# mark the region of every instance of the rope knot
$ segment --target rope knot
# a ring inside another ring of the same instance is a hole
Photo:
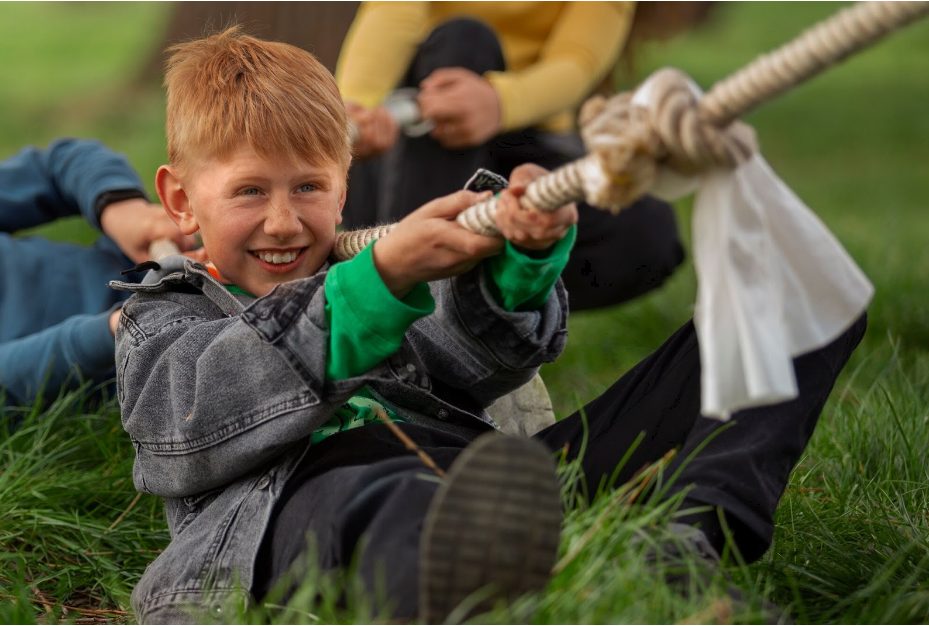
[[[714,167],[732,168],[745,160],[757,149],[753,129],[740,122],[733,122],[722,130],[709,122],[700,109],[697,88],[685,73],[672,69],[663,69],[652,75],[640,88],[641,94],[622,93],[609,99],[595,97],[585,103],[580,112],[581,133],[587,148],[596,158],[596,164],[603,171],[598,174],[588,167],[584,177],[585,195],[589,203],[616,211],[632,202],[651,188],[660,165],[666,165],[684,174],[690,174]]]
[[[586,159],[581,178],[586,201],[595,206],[609,209],[615,213],[648,191],[657,173],[657,161],[661,152],[661,144],[649,121],[647,110],[632,105],[632,93],[622,93],[608,99],[597,96],[585,102],[580,111],[579,118],[582,137],[586,147],[591,156]]]

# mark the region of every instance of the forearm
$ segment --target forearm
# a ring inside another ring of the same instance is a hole
[[[508,241],[502,254],[488,259],[485,263],[497,301],[506,311],[531,310],[540,308],[548,298],[566,265],[576,238],[577,226],[572,226],[564,237],[543,254],[530,256],[526,251],[520,251]]]
[[[398,350],[409,326],[418,319],[433,312],[434,302],[426,284],[419,285],[401,300],[393,296],[379,275],[372,258],[372,244],[351,260],[336,265],[329,271],[326,281],[326,313],[330,331],[326,371],[327,380],[341,380],[361,375]]]
[[[39,225],[66,216],[83,215],[88,222],[99,229],[99,211],[107,198],[120,199],[144,196],[142,183],[125,158],[95,141],[65,139],[53,143],[46,149],[28,148],[0,165],[0,230],[11,232]]]
[[[114,375],[114,340],[109,328],[109,311],[100,314],[74,316],[61,323],[29,336],[0,344],[0,387],[4,387],[20,404],[31,405],[40,393],[45,397],[55,397],[61,391],[75,388],[85,381],[99,383]]]
[[[632,20],[633,9],[631,3],[579,2],[568,3],[561,18],[548,39],[537,63],[520,71],[490,72],[485,75],[497,91],[500,99],[503,130],[511,130],[533,125],[557,113],[575,108],[613,66],[625,42]]]

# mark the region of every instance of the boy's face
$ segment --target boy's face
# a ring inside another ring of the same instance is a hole
[[[271,160],[261,157],[248,147],[242,147],[224,160],[209,160],[196,164],[182,182],[174,177],[170,169],[164,181],[159,170],[158,189],[163,202],[185,233],[200,232],[207,256],[227,280],[259,297],[267,294],[278,284],[312,275],[323,265],[331,251],[345,198],[345,172],[337,165],[314,165],[303,161]],[[177,180],[183,191],[174,193],[187,208],[170,206],[171,180]]]

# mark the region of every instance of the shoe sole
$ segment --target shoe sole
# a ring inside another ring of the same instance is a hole
[[[420,547],[420,618],[427,623],[443,623],[468,598],[478,592],[456,621],[464,619],[466,615],[489,610],[501,597],[510,601],[528,592],[540,590],[547,584],[558,551],[562,521],[561,495],[551,452],[542,444],[531,439],[490,433],[477,439],[462,452],[450,469],[446,479],[435,495],[426,516]]]

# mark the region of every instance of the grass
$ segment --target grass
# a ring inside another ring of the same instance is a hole
[[[929,245],[929,182],[929,119],[922,110],[929,95],[929,24],[918,24],[749,116],[768,160],[790,186],[813,207],[861,265],[877,287],[869,331],[837,385],[804,458],[795,471],[780,508],[773,548],[750,568],[734,563],[726,571],[748,600],[747,608],[726,603],[723,577],[688,601],[673,593],[644,563],[647,530],[662,528],[674,507],[618,494],[570,508],[561,553],[576,554],[540,596],[486,618],[490,621],[649,623],[759,621],[761,599],[775,601],[800,623],[924,623],[929,620],[929,485],[924,452],[929,446]],[[79,392],[62,396],[43,411],[27,409],[22,428],[0,436],[0,622],[132,621],[128,595],[145,566],[169,540],[158,500],[136,496],[131,483],[132,452],[112,402],[92,407]],[[161,97],[156,86],[129,86],[166,20],[166,4],[26,4],[0,4],[0,157],[28,143],[44,143],[61,134],[101,138],[129,156],[148,182],[163,157]],[[624,307],[572,316],[566,355],[543,372],[560,415],[593,398],[691,315],[695,284],[689,264],[660,290]],[[640,50],[637,72],[622,78],[629,85],[663,64],[681,67],[705,86],[835,10],[835,5],[738,3],[718,6],[711,22],[698,32]],[[289,611],[239,614],[241,621],[365,622],[376,618],[351,582],[318,580],[322,597]],[[42,234],[88,241],[94,234],[72,221]],[[346,584],[353,599],[348,609],[337,608],[333,599]],[[679,206],[681,228],[686,231],[689,206]]]

